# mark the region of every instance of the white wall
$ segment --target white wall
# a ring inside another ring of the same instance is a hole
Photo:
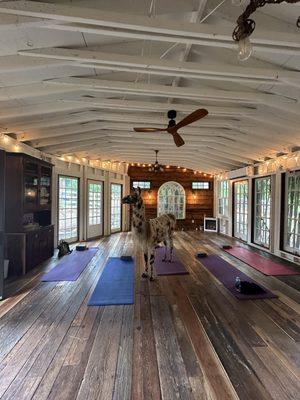
[[[299,170],[300,166],[300,156],[296,153],[289,157],[284,159],[284,164],[280,158],[264,163],[254,167],[248,167],[233,171],[228,172],[218,176],[215,180],[215,216],[219,218],[219,225],[222,233],[229,236],[233,236],[233,183],[239,180],[249,180],[249,197],[248,220],[248,239],[247,243],[252,246],[260,248],[259,246],[251,242],[251,225],[253,209],[252,200],[252,195],[253,179],[258,177],[271,176],[272,194],[272,214],[271,227],[270,250],[264,249],[264,250],[276,255],[294,262],[300,263],[300,258],[290,254],[280,249],[281,217],[281,211],[284,206],[281,202],[281,190],[282,174],[288,171]],[[218,209],[218,182],[221,180],[229,180],[228,215],[224,216],[219,214]]]

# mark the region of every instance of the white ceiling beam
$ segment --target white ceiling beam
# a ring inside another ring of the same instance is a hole
[[[204,39],[210,41],[234,45],[232,38],[232,27],[229,28],[217,25],[203,24],[195,24],[173,21],[144,17],[144,16],[115,13],[96,9],[76,7],[64,4],[53,4],[29,1],[9,1],[0,3],[0,12],[8,14],[51,19],[68,23],[75,23],[91,25],[100,29],[117,30],[124,32],[128,32],[132,34],[141,32],[151,34],[153,40],[161,40],[163,39],[170,42],[189,43],[193,43],[198,44],[199,39]],[[251,38],[255,49],[257,45],[262,45],[267,48],[272,47],[277,50],[282,49],[298,51],[300,50],[299,35],[285,32],[271,31],[264,31],[257,28]]]
[[[124,39],[126,38],[130,40],[139,40],[156,41],[160,42],[190,44],[200,46],[204,46],[221,48],[225,48],[237,51],[237,44],[233,40],[229,41],[229,33],[226,40],[221,40],[212,33],[208,38],[200,37],[187,37],[183,35],[174,37],[172,34],[164,34],[164,35],[146,32],[119,30],[112,28],[103,28],[96,26],[85,24],[62,23],[53,25],[49,24],[48,28],[62,31],[83,33],[95,35],[116,37]],[[288,46],[276,45],[276,38],[272,44],[262,44],[257,42],[252,46],[255,50],[267,53],[274,53],[289,56],[300,55],[300,50],[292,45]],[[274,32],[276,37],[280,35],[279,31]]]
[[[60,148],[53,149],[50,151],[57,155],[66,154],[73,154],[83,150],[96,149],[98,145],[102,149],[104,148],[109,149],[109,146],[104,142],[100,140],[94,140],[90,143],[84,142],[78,143],[73,147],[65,147],[61,146]],[[231,169],[238,168],[242,165],[240,163],[236,163],[221,161],[219,157],[212,161],[211,157],[208,153],[207,156],[203,155],[200,157],[195,155],[193,161],[197,162],[197,159],[201,159],[201,161],[205,161],[205,164],[211,165],[213,167],[219,167],[223,169]],[[179,158],[174,158],[174,160],[179,160],[183,165],[188,159],[187,157]],[[123,153],[125,158],[126,154],[127,153]],[[165,147],[169,148],[169,144]],[[199,166],[199,160],[198,163]],[[179,162],[176,163],[179,164]]]
[[[53,128],[60,129],[63,127],[76,124],[88,123],[97,120],[97,115],[91,111],[80,111],[72,111],[66,114],[55,114],[54,116],[50,114],[46,114],[40,118],[23,118],[19,121],[15,122],[15,120],[3,121],[0,122],[0,128],[17,134],[20,136],[19,139],[30,140],[38,138],[42,129],[48,129]]]
[[[97,134],[99,139],[104,140],[112,146],[116,146],[118,149],[121,145],[122,148],[130,150],[135,151],[139,145],[143,147],[169,145],[167,146],[173,145],[172,139],[167,137],[162,136],[146,137],[135,137],[134,141],[134,145],[129,141],[129,137],[126,138],[122,132],[120,136],[116,136],[116,132],[112,133],[108,131],[102,131]],[[225,150],[228,149],[228,151],[237,152],[239,155],[241,151],[247,151],[247,157],[257,159],[257,153],[252,155],[251,153],[253,149],[249,151],[248,149],[249,145],[242,143],[238,143],[232,142],[228,143],[224,143],[220,142],[211,142],[211,146]],[[73,143],[63,144],[60,143],[55,145],[49,146],[43,149],[45,151],[49,151],[49,152],[61,150],[62,149],[66,150],[75,147],[83,142],[83,138],[78,137],[78,140],[74,140]],[[179,149],[182,154],[189,148],[194,148],[198,150],[201,143],[201,141],[197,141],[188,141],[183,149]],[[174,147],[174,151],[178,151],[178,149]],[[207,146],[208,144],[203,143],[201,144]],[[254,147],[260,148],[257,146],[252,146]]]
[[[30,71],[39,70],[42,68],[48,68],[53,65],[58,66],[66,65],[67,63],[66,61],[62,61],[53,59],[52,60],[38,57],[26,57],[16,54],[12,55],[0,56],[0,74],[9,72],[18,71]]]
[[[25,99],[35,97],[46,96],[55,94],[60,95],[66,94],[78,91],[74,88],[68,87],[51,87],[42,83],[34,83],[36,84],[2,87],[0,87],[0,101],[4,101],[14,99]],[[1,64],[0,67],[1,70]]]
[[[7,121],[11,119],[15,120],[24,117],[45,114],[43,115],[54,113],[60,113],[70,111],[83,110],[81,109],[88,108],[83,105],[84,104],[80,105],[70,104],[59,102],[47,102],[39,104],[17,107],[12,107],[0,109],[0,121],[2,120]]]
[[[94,91],[106,92],[118,94],[132,94],[142,96],[154,96],[167,98],[171,97],[180,99],[197,100],[211,100],[223,102],[232,102],[242,104],[266,104],[270,107],[281,110],[294,115],[294,119],[300,119],[299,111],[300,107],[294,100],[281,96],[256,92],[244,92],[220,90],[216,89],[181,87],[172,87],[163,85],[147,84],[117,81],[113,81],[91,78],[68,77],[54,79],[44,82],[50,85],[64,85]]]
[[[25,28],[37,27],[48,26],[51,22],[51,25],[53,25],[53,21],[49,21],[48,19],[28,17],[25,16],[23,17],[16,15],[12,15],[6,14],[8,15],[0,15],[0,31],[7,31],[8,29]]]
[[[67,78],[56,78],[45,82],[45,84],[54,85],[63,85],[96,91],[101,91],[113,93],[130,93],[140,95],[152,95],[162,97],[170,97],[187,99],[192,100],[199,100],[210,99],[215,101],[244,103],[249,104],[259,104],[270,103],[274,99],[275,95],[253,92],[228,91],[224,90],[203,88],[181,87],[172,87],[163,85],[135,83],[129,82],[104,80],[95,78],[65,77]],[[280,99],[282,103],[288,103],[290,107],[294,103],[293,101],[282,96]]]
[[[179,77],[206,79],[213,79],[240,82],[271,83],[276,84],[276,83],[293,85],[293,81],[300,83],[300,77],[298,72],[285,70],[279,67],[275,68],[251,68],[244,66],[236,66],[223,63],[205,63],[185,62],[185,57],[179,61],[158,59],[153,58],[109,53],[79,49],[53,48],[46,48],[21,51],[18,54],[29,57],[45,58],[51,60],[76,62],[83,66],[87,63],[89,68],[99,65],[105,66],[106,68],[115,70],[119,67],[124,67],[126,71],[144,73],[149,73],[154,72],[159,75],[164,75],[168,76],[173,75]]]
[[[134,111],[149,112],[161,113],[166,112],[170,109],[170,104],[162,102],[128,100],[114,99],[108,99],[101,97],[97,97],[96,93],[89,97],[83,97],[75,99],[67,98],[62,99],[63,102],[85,103],[93,107],[103,108],[102,109]],[[228,106],[224,107],[212,105],[209,111],[209,116],[225,116],[237,118],[241,116],[253,116],[257,114],[257,111],[254,106],[249,107],[243,106]],[[177,103],[174,106],[178,112],[189,113],[196,108],[206,107],[203,101],[202,103],[188,104],[190,105]]]

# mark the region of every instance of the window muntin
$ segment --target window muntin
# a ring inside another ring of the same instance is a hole
[[[151,182],[149,181],[133,181],[132,186],[134,188],[140,187],[138,188],[142,189],[150,189],[151,187]]]
[[[248,233],[248,183],[247,179],[242,181],[234,182],[234,236],[243,240],[247,241]]]
[[[219,181],[218,186],[218,211],[220,215],[228,216],[228,203],[229,185],[228,180],[222,180],[224,181]]]
[[[269,248],[270,244],[271,213],[271,177],[265,177],[263,178],[256,178],[254,182],[254,243],[255,243],[264,247]]]
[[[158,216],[163,215],[161,214],[171,213],[175,215],[177,219],[185,219],[185,210],[186,200],[185,191],[183,187],[179,183],[170,181],[165,183],[159,188],[158,195]]]
[[[287,173],[286,176],[285,199],[285,209],[284,232],[284,250],[285,250],[296,255],[300,255],[300,171],[294,171],[296,172]]]
[[[112,183],[111,186],[111,231],[117,231],[121,230],[121,205],[122,189],[122,185],[120,184],[116,184]]]
[[[79,179],[77,178],[65,176],[59,176],[58,201],[58,240],[65,240],[76,241],[78,238],[78,227],[79,193]]]
[[[88,216],[89,220],[88,222],[90,226],[96,225],[100,225],[102,222],[102,183],[100,182],[88,182]]]
[[[196,182],[192,182],[192,189],[202,189],[206,190],[210,189],[210,183],[205,181],[201,181]]]

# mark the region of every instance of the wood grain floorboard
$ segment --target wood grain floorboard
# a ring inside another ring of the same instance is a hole
[[[159,277],[152,283],[141,278],[143,267],[143,256],[133,248],[131,233],[122,233],[90,242],[88,246],[99,246],[99,251],[76,282],[41,282],[41,276],[58,262],[55,256],[15,282],[7,282],[6,293],[8,297],[0,305],[0,400],[161,400],[185,399],[206,400],[298,400],[300,391],[300,352],[299,348],[300,326],[300,299],[299,276],[279,277],[266,276],[226,253],[220,247],[224,244],[241,244],[233,238],[193,231],[175,233],[175,245],[177,254],[188,270],[190,275]],[[108,257],[135,253],[135,304],[124,306],[88,307],[87,302],[102,272]],[[278,295],[277,299],[238,301],[195,257],[196,251],[205,251],[211,254],[217,254],[246,274]]]

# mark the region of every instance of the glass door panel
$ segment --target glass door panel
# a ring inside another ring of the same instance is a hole
[[[61,239],[73,242],[78,240],[79,226],[78,213],[79,215],[79,179],[77,178],[65,176],[59,176],[58,201],[58,239],[61,240]]]
[[[240,181],[234,183],[234,236],[247,242],[248,234],[248,180]]]
[[[111,232],[116,232],[121,230],[121,223],[122,207],[121,203],[122,195],[122,185],[120,184],[111,184],[111,197],[110,195],[111,203]]]
[[[87,191],[88,191],[87,196],[87,237],[91,238],[103,235],[103,186],[102,182],[98,181],[88,180]]]
[[[254,184],[254,243],[264,247],[269,248],[270,244],[271,213],[271,178],[269,177],[255,179]]]
[[[287,173],[286,176],[285,199],[285,208],[284,231],[284,250],[285,250],[296,255],[300,255],[300,170],[295,172]]]

